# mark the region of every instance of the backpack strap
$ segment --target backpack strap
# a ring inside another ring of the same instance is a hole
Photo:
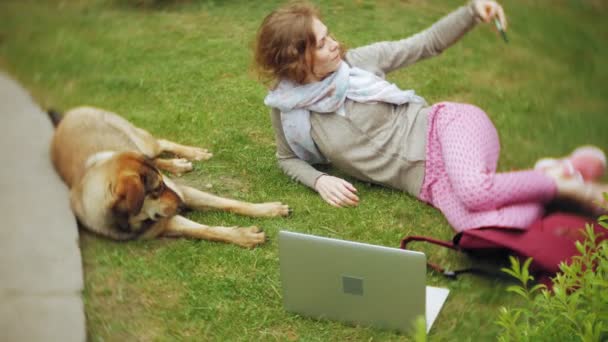
[[[448,278],[452,279],[456,279],[458,275],[468,273],[496,277],[504,277],[505,275],[500,273],[494,272],[480,268],[476,268],[474,267],[457,270],[450,270],[427,260],[427,266]],[[401,249],[405,249],[410,242],[417,241],[425,242],[462,252],[462,250],[457,244],[461,235],[460,233],[455,236],[453,241],[445,241],[423,236],[408,236],[402,239],[400,246]]]
[[[402,249],[406,249],[407,244],[413,241],[422,241],[427,242],[445,247],[456,250],[457,249],[453,242],[451,241],[445,241],[432,238],[423,236],[409,236],[402,239],[400,247]]]
[[[454,243],[450,241],[445,241],[423,236],[409,236],[402,239],[400,246],[400,248],[405,250],[408,244],[413,241],[420,241],[429,243],[437,245],[448,248],[454,250],[458,250]],[[442,267],[437,264],[431,262],[427,260],[427,266],[439,273],[449,278],[454,279],[456,278],[457,274],[453,271],[448,270]]]

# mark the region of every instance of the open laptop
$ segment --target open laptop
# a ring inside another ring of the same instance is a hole
[[[426,330],[429,331],[449,293],[447,289],[426,286],[426,258],[424,253],[298,233],[283,231],[279,231],[279,256],[284,308],[288,311],[319,319],[328,319],[398,331],[407,333],[411,331],[417,318],[422,316],[426,318]]]

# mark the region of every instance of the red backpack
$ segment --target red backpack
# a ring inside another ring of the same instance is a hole
[[[595,223],[593,219],[577,215],[561,213],[554,213],[536,221],[527,230],[503,228],[485,228],[466,230],[455,235],[452,241],[444,241],[422,236],[413,236],[405,237],[400,244],[404,250],[411,241],[423,241],[471,254],[482,252],[504,252],[524,260],[532,256],[533,260],[530,266],[530,271],[534,276],[536,281],[543,283],[550,288],[552,284],[551,279],[559,270],[559,265],[562,261],[568,264],[574,256],[579,254],[574,242],[585,239],[583,234],[586,224],[592,224],[599,241],[608,238],[608,230]],[[489,274],[497,275],[500,273],[478,268],[471,268],[454,271],[447,270],[435,264],[429,262],[428,266],[450,278],[456,278],[458,274],[466,273]]]

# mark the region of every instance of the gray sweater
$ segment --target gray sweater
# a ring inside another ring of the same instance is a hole
[[[425,105],[417,104],[394,105],[386,103],[358,103],[347,99],[345,105],[346,117],[332,113],[321,113],[311,112],[311,135],[320,152],[329,160],[332,165],[355,178],[405,191],[415,196],[419,195],[424,176],[426,145],[427,115],[430,108]],[[386,42],[380,42],[350,50],[346,53],[345,60],[348,64],[370,71],[383,78],[389,72],[429,57],[437,55],[455,42],[473,27],[477,21],[472,6],[468,5],[460,8],[449,14],[424,31],[402,40]],[[278,163],[282,170],[290,177],[312,188],[317,178],[324,174],[296,156],[289,146],[283,133],[279,110],[273,109],[270,114],[275,133]]]

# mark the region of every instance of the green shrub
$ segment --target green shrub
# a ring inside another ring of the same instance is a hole
[[[518,279],[521,284],[508,287],[507,291],[513,292],[523,297],[524,303],[521,307],[513,308],[502,307],[497,322],[501,329],[498,339],[502,341],[605,341],[608,337],[608,239],[597,243],[597,235],[591,225],[587,225],[585,231],[585,239],[575,245],[581,255],[573,257],[570,265],[560,264],[560,271],[553,280],[553,293],[543,285],[535,285],[531,287],[530,283],[533,279],[528,270],[531,259],[526,260],[522,266],[517,258],[511,258],[511,268],[502,270]],[[603,215],[598,220],[601,226],[608,229],[608,215]],[[608,203],[608,193],[604,195]]]

